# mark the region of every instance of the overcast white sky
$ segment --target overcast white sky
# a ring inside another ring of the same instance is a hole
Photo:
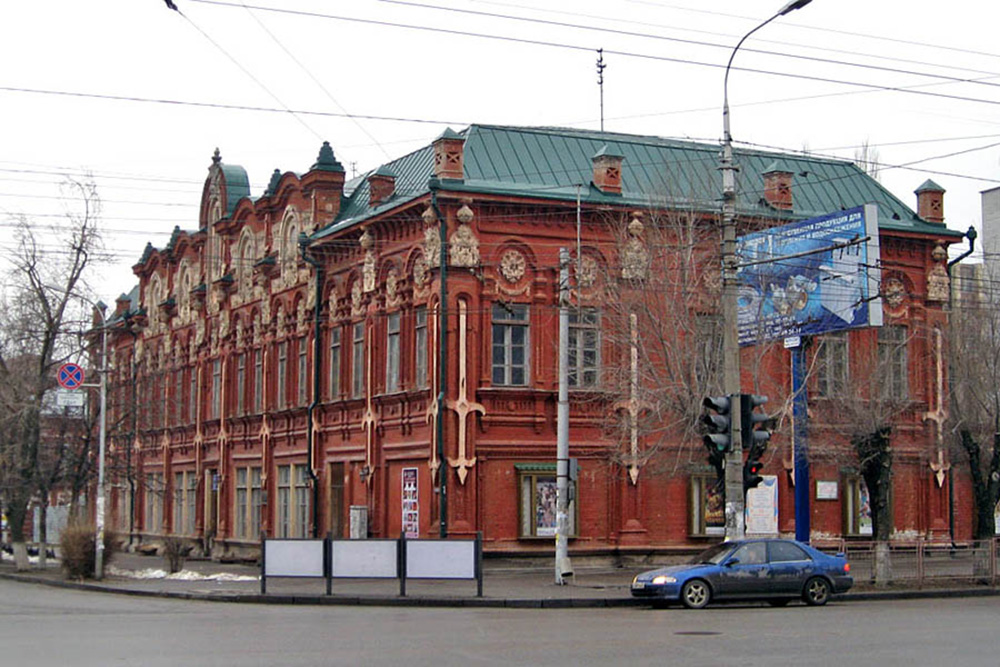
[[[306,171],[325,139],[348,169],[362,173],[433,140],[447,125],[457,129],[472,123],[600,128],[595,50],[604,48],[605,129],[716,142],[720,140],[723,68],[739,37],[780,9],[784,0],[412,0],[175,0],[183,15],[168,9],[163,0],[50,0],[4,3],[0,61],[0,228],[16,213],[50,224],[61,211],[58,184],[65,175],[93,174],[104,202],[104,224],[114,261],[94,277],[101,297],[109,301],[135,283],[131,270],[147,241],[162,248],[174,226],[197,228],[197,207],[212,152],[219,146],[225,162],[246,167],[254,196],[261,194],[273,169]],[[851,158],[865,139],[878,150],[883,165],[882,183],[915,209],[913,190],[929,177],[944,187],[947,224],[959,231],[980,223],[980,191],[1000,186],[1000,7],[984,0],[813,0],[812,4],[771,23],[743,44],[729,79],[733,137],[737,142]],[[10,252],[10,238],[0,234],[0,253]]]

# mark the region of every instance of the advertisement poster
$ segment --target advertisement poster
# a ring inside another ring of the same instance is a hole
[[[759,485],[755,488],[748,490],[746,498],[746,534],[751,535],[776,535],[778,531],[778,490],[777,477],[773,475],[764,475]]]
[[[557,531],[556,511],[557,507],[557,483],[555,478],[540,478],[536,485],[536,536],[555,536]]]
[[[706,485],[704,508],[704,518],[705,534],[710,535],[725,535],[725,500],[724,485]]]
[[[869,492],[866,485],[862,479],[859,485],[859,499],[858,532],[862,535],[872,535],[873,528],[870,498]]]
[[[402,510],[402,529],[407,538],[419,538],[419,511],[418,488],[418,468],[403,468],[402,473],[402,494],[401,498]]]

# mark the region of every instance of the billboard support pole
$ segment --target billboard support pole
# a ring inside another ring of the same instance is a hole
[[[808,428],[806,377],[805,340],[804,336],[799,344],[791,349],[791,366],[793,397],[793,415],[792,420],[794,475],[795,525],[795,537],[797,541],[808,544],[810,540],[810,477],[808,455],[807,426]]]

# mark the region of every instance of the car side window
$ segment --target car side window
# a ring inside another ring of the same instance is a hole
[[[744,565],[763,564],[767,562],[766,549],[766,543],[760,542],[746,544],[739,548],[732,556],[739,559],[739,563]]]
[[[770,545],[770,562],[786,562],[810,560],[805,551],[798,546],[788,542],[772,542]]]

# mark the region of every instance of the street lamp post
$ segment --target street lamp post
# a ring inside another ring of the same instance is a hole
[[[101,301],[95,302],[75,292],[69,294],[90,304],[101,317],[101,332],[102,336],[101,367],[98,371],[100,378],[99,382],[100,410],[98,463],[98,483],[95,518],[96,527],[95,548],[95,579],[99,580],[103,578],[104,568],[105,499],[105,463],[106,441],[106,406],[108,364],[107,359],[107,319],[104,312],[105,306]],[[94,387],[91,383],[85,386]]]
[[[737,314],[736,247],[736,192],[735,173],[738,168],[734,165],[728,97],[728,79],[733,60],[738,50],[749,37],[775,19],[807,5],[812,0],[791,0],[772,16],[752,29],[743,36],[731,53],[725,71],[724,80],[722,173],[723,179],[722,255],[723,321],[723,383],[725,393],[731,396],[741,394],[741,385]],[[742,477],[742,444],[740,437],[739,410],[733,410],[731,417],[733,424],[732,446],[726,458],[725,477],[726,505],[726,540],[741,539],[745,535],[743,482]]]

